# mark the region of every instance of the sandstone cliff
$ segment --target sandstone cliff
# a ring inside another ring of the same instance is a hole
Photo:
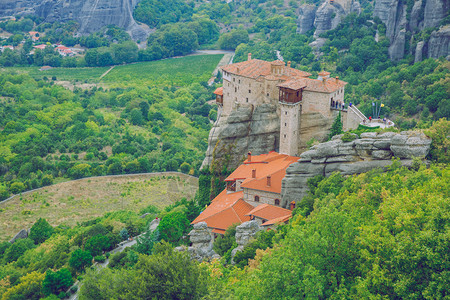
[[[278,146],[280,123],[276,105],[270,104],[263,104],[254,108],[253,105],[243,105],[232,111],[229,116],[220,116],[210,132],[208,143],[208,147],[202,167],[210,165],[213,159],[218,160],[222,160],[227,159],[229,168],[236,168],[242,161],[244,156],[249,151],[256,155],[266,153],[275,150]]]
[[[79,34],[88,34],[99,30],[106,25],[116,25],[126,30],[134,40],[145,40],[149,33],[137,24],[132,15],[133,9],[139,0],[118,0],[114,1],[102,0],[88,0],[84,1],[78,0],[37,0],[33,1],[29,0],[0,0],[0,16],[5,16],[19,14],[27,14],[32,13],[37,15],[48,22],[56,22],[54,21],[64,22],[70,20],[77,21],[80,25]]]
[[[408,7],[407,2],[398,0],[379,0],[375,2],[374,11],[374,17],[379,17],[386,26],[386,35],[390,42],[389,55],[392,60],[397,60],[404,57],[407,43],[410,43],[410,54],[415,55],[416,61],[422,59],[422,57],[437,58],[442,56],[446,57],[450,55],[448,47],[448,42],[450,38],[449,28],[438,28],[440,23],[448,13],[450,1],[446,0],[417,0],[412,7]],[[429,41],[414,43],[415,38],[406,40],[406,36],[410,36],[415,34],[426,28],[436,28]]]
[[[326,1],[317,6],[310,4],[305,4],[301,5],[298,11],[297,28],[297,33],[303,34],[315,28],[314,36],[317,37],[322,33],[328,30],[336,28],[343,17],[352,12],[360,13],[361,9],[359,2],[355,0],[337,0],[332,2]]]
[[[367,172],[375,168],[382,168],[390,165],[392,157],[400,158],[400,162],[404,165],[411,165],[413,157],[425,157],[428,153],[432,140],[420,132],[415,132],[407,131],[399,133],[388,132],[379,134],[375,133],[365,133],[361,134],[361,138],[348,142],[343,142],[340,135],[334,137],[331,141],[314,146],[308,151],[301,154],[301,159],[297,162],[290,165],[286,171],[286,175],[282,182],[282,206],[286,208],[291,201],[299,201],[306,195],[308,190],[307,183],[308,179],[318,175],[328,176],[333,172],[338,171],[345,175],[357,174]]]

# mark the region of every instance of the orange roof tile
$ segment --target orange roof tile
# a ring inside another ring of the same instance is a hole
[[[281,217],[269,220],[263,223],[262,222],[262,226],[267,226],[271,225],[284,223],[290,219],[291,217],[291,215],[286,215]]]
[[[332,73],[325,71],[321,71],[321,72],[317,74],[320,76],[325,77],[330,75]]]
[[[221,87],[217,88],[214,92],[214,94],[219,95],[223,95],[223,87]]]
[[[330,93],[334,92],[343,87],[348,83],[335,78],[328,78],[324,79],[324,81],[316,79],[304,78],[298,78],[281,83],[276,86],[283,87],[292,89],[297,90],[303,87],[305,91],[310,91],[326,93]]]
[[[248,188],[267,191],[277,193],[281,193],[281,181],[284,177],[286,168],[291,164],[299,160],[299,157],[290,156],[272,151],[271,153],[254,156],[251,156],[251,160],[249,163],[248,159],[226,178],[225,181],[234,181],[240,179],[244,179],[241,185],[242,188]],[[271,175],[271,185],[267,186],[267,176]],[[252,178],[252,170],[255,170],[256,174],[255,178]]]
[[[222,70],[230,73],[238,75],[255,79],[261,76],[267,76],[271,75],[271,65],[283,65],[284,67],[284,71],[283,75],[289,77],[307,77],[312,75],[310,73],[291,68],[284,65],[284,62],[280,61],[275,61],[271,62],[255,59],[245,61],[241,62],[232,64],[222,67]]]
[[[191,224],[195,224],[201,222],[207,222],[208,227],[221,230],[225,230],[234,223],[242,223],[250,220],[250,217],[245,215],[255,207],[242,200],[243,195],[243,191],[227,194],[226,189],[220,193],[212,202]]]
[[[251,216],[253,216],[270,221],[271,220],[289,216],[293,215],[291,211],[277,206],[269,205],[271,204],[264,204],[260,205],[255,208],[246,215]]]

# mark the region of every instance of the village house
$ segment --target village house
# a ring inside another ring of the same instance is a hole
[[[254,156],[249,153],[247,159],[233,172],[225,179],[226,187],[196,219],[192,223],[206,222],[208,226],[214,234],[224,234],[226,229],[230,226],[236,223],[240,224],[247,221],[255,219],[261,226],[270,228],[278,224],[287,222],[291,216],[291,211],[295,206],[294,202],[290,205],[291,210],[280,207],[281,191],[281,182],[285,175],[286,168],[291,164],[298,161],[299,157],[290,156],[272,151],[271,153]]]

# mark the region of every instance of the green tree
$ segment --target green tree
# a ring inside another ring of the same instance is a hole
[[[44,242],[46,240],[53,234],[54,230],[52,226],[44,219],[43,218],[39,218],[31,228],[30,231],[29,238],[33,240],[35,244],[39,244]]]
[[[186,233],[189,225],[189,221],[184,213],[179,211],[175,211],[166,215],[160,222],[158,227],[160,234],[161,240],[172,243],[178,243],[182,237],[184,233]]]
[[[74,282],[72,276],[70,272],[67,268],[63,268],[56,272],[51,271],[53,270],[47,270],[44,281],[42,283],[42,290],[44,294],[48,295],[52,293],[56,295],[63,291],[67,290]]]
[[[90,252],[92,256],[96,256],[102,254],[102,251],[106,250],[111,246],[108,237],[103,235],[97,235],[92,237],[86,242],[85,246],[85,250],[86,250]]]
[[[235,236],[236,232],[236,228],[239,224],[234,224],[232,225],[226,229],[225,233],[223,236],[221,235],[216,238],[213,245],[213,250],[222,257],[228,250],[237,247]]]
[[[14,242],[11,246],[6,249],[4,255],[3,254],[3,259],[5,263],[9,263],[15,261],[26,252],[26,251],[35,247],[33,240],[27,238],[25,239],[19,239]]]
[[[89,251],[85,251],[81,249],[78,249],[71,253],[71,258],[70,256],[69,263],[70,267],[74,269],[75,271],[79,272],[83,271],[85,267],[92,265],[92,258],[93,258],[90,252]]]
[[[341,112],[339,112],[335,120],[332,125],[329,136],[329,140],[330,139],[334,136],[343,133],[343,125],[342,121]]]
[[[142,114],[141,110],[140,110],[136,108],[130,112],[130,122],[134,125],[142,125],[144,121],[144,118]]]
[[[27,274],[19,279],[19,283],[9,288],[2,296],[1,300],[16,299],[27,299],[34,300],[41,299],[42,295],[41,289],[43,280],[44,280],[45,274],[40,273],[35,271]]]
[[[10,191],[14,194],[17,194],[25,190],[25,186],[22,182],[18,181],[13,183],[12,183],[10,187]]]
[[[151,255],[154,246],[159,240],[159,231],[160,230],[156,229],[152,232],[149,230],[139,237],[137,238],[137,242],[135,247],[134,248],[137,252],[142,254]]]
[[[113,270],[108,268],[104,269],[100,272],[88,272],[83,281],[84,282],[80,290],[80,299],[94,299],[98,300],[107,299],[199,299],[205,296],[207,291],[208,277],[206,270],[200,266],[196,260],[192,260],[189,254],[177,252],[167,243],[161,243],[154,246],[154,254],[149,256],[143,255],[139,256],[138,261],[133,269],[125,269]]]

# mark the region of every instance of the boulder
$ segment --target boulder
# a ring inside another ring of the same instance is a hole
[[[28,237],[29,233],[30,232],[26,229],[23,229],[21,230],[8,242],[13,243],[18,239],[24,239]]]
[[[258,225],[258,224],[256,220],[251,220],[253,221],[247,221],[236,227],[236,234],[235,236],[238,247],[234,248],[231,253],[232,260],[231,261],[233,265],[234,263],[233,258],[238,251],[242,251],[244,248],[249,242],[256,234],[259,231],[263,229]]]
[[[211,258],[216,254],[213,249],[213,245],[214,239],[211,230],[207,226],[206,222],[199,222],[193,226],[193,230],[189,233],[189,237],[192,244],[193,245],[187,249],[191,253],[192,257],[200,261]]]

